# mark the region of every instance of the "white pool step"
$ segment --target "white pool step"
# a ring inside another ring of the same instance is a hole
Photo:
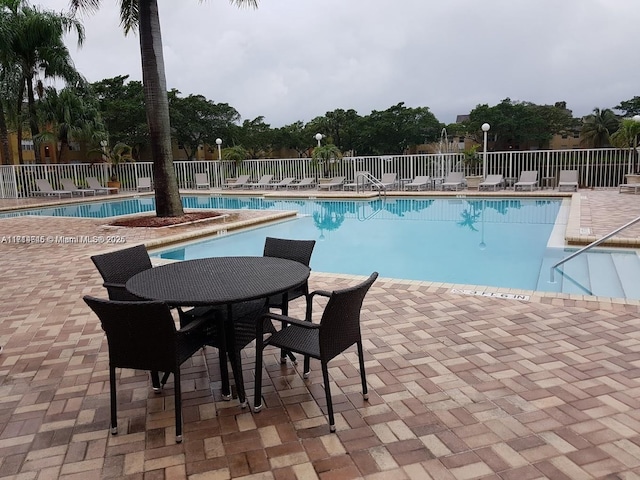
[[[556,284],[549,284],[549,268],[560,259],[566,257],[573,252],[566,251],[558,255],[558,251],[553,251],[543,260],[538,285],[539,290],[559,292],[573,294],[589,295],[618,298],[640,299],[640,257],[633,252],[597,251],[590,251],[582,254],[564,263],[554,274]]]

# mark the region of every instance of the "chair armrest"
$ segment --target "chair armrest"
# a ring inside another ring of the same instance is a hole
[[[271,313],[267,313],[263,315],[263,318],[266,318],[279,321],[281,322],[285,322],[289,324],[294,324],[303,328],[312,329],[317,329],[321,326],[319,324],[315,324],[310,321],[301,320],[291,317],[283,315]]]
[[[210,320],[205,317],[201,318],[197,318],[191,321],[177,331],[178,334],[185,335],[192,333],[194,330],[198,329]]]
[[[331,297],[331,296],[333,292],[328,291],[324,290],[318,290],[314,291],[309,294],[309,297],[311,300],[314,295],[318,295],[326,297]]]
[[[125,284],[123,283],[118,283],[104,282],[103,285],[106,288],[119,288],[123,290],[126,290]]]

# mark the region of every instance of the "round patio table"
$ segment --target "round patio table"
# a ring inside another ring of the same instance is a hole
[[[206,306],[225,305],[268,297],[286,292],[303,284],[310,275],[310,268],[296,261],[272,257],[212,257],[171,263],[146,270],[135,275],[125,283],[128,291],[139,297],[152,300],[161,300],[172,306]]]
[[[272,257],[211,257],[207,258],[175,262],[145,270],[131,277],[126,283],[126,289],[133,294],[144,299],[163,301],[171,306],[227,306],[227,318],[233,322],[233,304],[260,299],[283,294],[303,284],[310,276],[310,267],[295,261]],[[239,400],[244,408],[246,400],[242,378],[242,369],[238,367],[236,359],[231,356],[232,349],[227,349],[234,373]],[[233,328],[229,328],[227,338],[230,343],[234,342]],[[227,390],[223,395],[230,394]]]

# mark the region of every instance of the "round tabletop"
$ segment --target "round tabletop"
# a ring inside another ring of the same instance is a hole
[[[198,306],[227,304],[264,298],[285,292],[303,284],[310,275],[310,268],[296,261],[272,257],[211,257],[207,258],[176,262],[148,269],[133,276],[126,283],[127,290],[137,296],[151,300],[161,300],[173,306]]]

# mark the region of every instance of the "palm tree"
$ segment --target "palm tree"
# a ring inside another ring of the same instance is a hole
[[[71,141],[89,145],[96,144],[107,135],[97,106],[94,100],[77,89],[66,87],[59,92],[51,86],[45,90],[45,94],[40,105],[44,122],[49,126],[50,130],[41,133],[35,138],[36,144],[46,142],[60,145],[56,156],[58,163],[65,163],[65,154]]]
[[[323,169],[323,175],[328,178],[331,168],[342,158],[342,154],[339,148],[333,144],[325,144],[327,145],[315,147],[312,153],[312,165],[317,166],[322,165]]]
[[[8,77],[15,71],[19,72],[18,94],[15,99],[17,112],[21,112],[25,91],[27,97],[28,117],[32,138],[36,138],[39,133],[39,125],[34,91],[42,92],[42,85],[39,77],[64,79],[67,83],[76,84],[84,81],[75,69],[68,50],[63,41],[64,34],[73,30],[77,33],[79,47],[84,42],[84,30],[80,22],[69,16],[31,6],[24,0],[0,0],[0,24],[5,25],[0,31],[0,62],[3,67],[3,73]],[[38,148],[34,149],[36,162],[41,163],[40,153]],[[18,137],[21,138],[22,122],[18,121]]]
[[[125,35],[137,28],[139,32],[145,100],[150,137],[151,149],[154,166],[154,175],[156,210],[157,217],[181,216],[183,212],[172,156],[168,98],[164,65],[160,24],[157,0],[120,0],[120,15]],[[101,0],[70,0],[72,13],[81,8],[92,11],[100,7]],[[230,0],[232,4],[257,7],[257,0]]]
[[[612,134],[610,138],[612,145],[621,148],[629,148],[629,153],[630,169],[631,167],[631,157],[636,154],[640,157],[640,152],[634,153],[634,151],[638,145],[638,135],[640,135],[640,122],[635,120],[635,118],[625,118],[620,122],[620,127],[616,132]],[[636,163],[636,173],[640,173],[640,158]]]
[[[603,109],[595,108],[592,114],[583,117],[582,121],[583,123],[581,133],[581,144],[590,148],[600,148],[608,146],[610,141],[610,135],[617,130],[620,122],[618,118],[611,109]]]

